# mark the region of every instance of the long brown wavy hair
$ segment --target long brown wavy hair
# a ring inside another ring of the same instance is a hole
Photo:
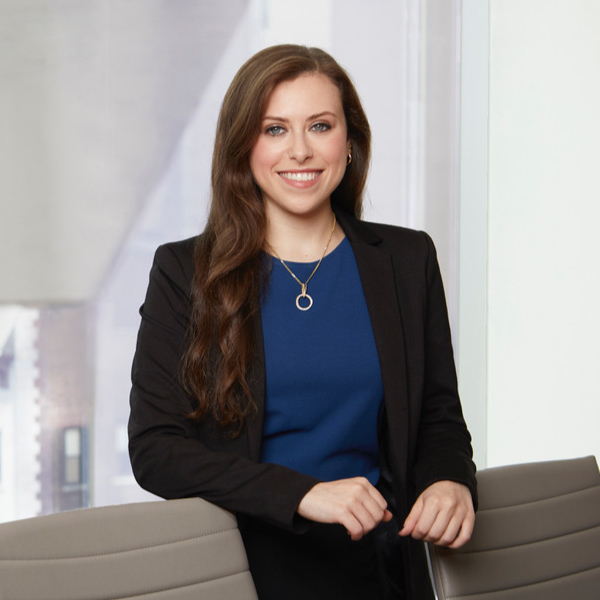
[[[182,363],[183,381],[188,392],[198,400],[198,407],[189,417],[199,421],[210,414],[231,436],[239,435],[245,419],[257,409],[249,385],[249,370],[254,358],[255,333],[252,318],[259,308],[261,288],[267,280],[261,257],[266,235],[266,213],[260,190],[254,182],[250,166],[250,155],[261,129],[261,122],[271,93],[279,83],[292,80],[303,74],[313,73],[328,77],[339,89],[352,151],[352,161],[339,185],[331,196],[332,203],[361,218],[362,198],[370,160],[370,128],[356,91],[348,75],[332,57],[321,49],[295,45],[279,45],[264,49],[249,59],[236,74],[224,98],[217,126],[212,166],[212,201],[207,224],[195,247],[195,274],[192,284],[192,312],[189,329],[189,344]]]

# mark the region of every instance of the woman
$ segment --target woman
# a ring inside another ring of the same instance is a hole
[[[141,486],[165,498],[199,496],[236,513],[260,600],[304,598],[431,598],[422,540],[457,548],[469,539],[474,519],[475,478],[470,441],[459,403],[444,295],[433,243],[425,233],[359,221],[370,154],[370,129],[356,92],[345,71],[325,51],[284,44],[261,51],[240,68],[225,97],[217,128],[212,171],[212,205],[205,232],[196,238],[159,247],[152,267],[132,373],[130,451],[134,472]]]

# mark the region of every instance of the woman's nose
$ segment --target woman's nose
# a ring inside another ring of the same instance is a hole
[[[294,159],[300,162],[304,162],[308,158],[312,157],[312,148],[309,141],[304,133],[294,133],[290,138],[289,156]]]

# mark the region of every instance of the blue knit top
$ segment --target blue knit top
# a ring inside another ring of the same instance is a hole
[[[261,300],[262,321],[266,364],[266,401],[261,461],[281,464],[326,481],[364,475],[375,485],[379,477],[377,422],[383,396],[380,366],[370,320],[356,263],[350,243],[346,237],[323,261],[308,285],[307,290],[315,303],[308,311],[301,311],[296,306],[296,298],[302,289],[277,258],[266,257],[272,264],[269,285]],[[285,262],[302,282],[306,281],[317,263]]]

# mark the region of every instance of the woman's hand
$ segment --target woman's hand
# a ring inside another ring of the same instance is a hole
[[[392,516],[382,495],[366,478],[358,477],[347,479],[317,483],[302,499],[297,510],[298,514],[307,519],[322,523],[338,523],[344,526],[353,541],[361,539],[363,535],[374,529],[381,521],[389,521]]]
[[[418,498],[406,520],[399,535],[405,536],[410,535],[414,538],[455,549],[461,547],[470,539],[474,524],[475,518],[471,494],[466,486],[452,481],[439,481],[426,488]]]

